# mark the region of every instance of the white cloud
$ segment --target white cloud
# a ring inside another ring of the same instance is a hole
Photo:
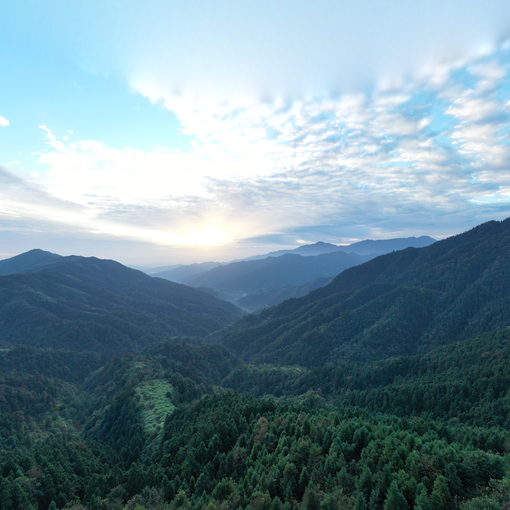
[[[10,126],[10,121],[6,118],[2,116],[0,116],[0,127],[6,127]]]
[[[58,137],[48,126],[39,126],[46,134],[47,149],[35,155],[46,170],[34,182],[55,199],[72,201],[82,209],[68,216],[58,209],[38,208],[35,213],[50,221],[72,223],[84,231],[165,245],[230,244],[246,239],[327,225],[347,238],[381,234],[390,223],[394,234],[416,234],[416,224],[430,225],[434,218],[479,215],[481,208],[508,203],[510,153],[505,140],[510,126],[507,116],[508,103],[497,87],[509,81],[491,56],[482,59],[443,67],[440,74],[423,75],[417,80],[387,85],[384,90],[330,97],[293,99],[216,101],[191,94],[178,94],[155,81],[132,81],[132,89],[154,102],[161,102],[179,118],[183,131],[192,137],[192,149],[186,152],[162,148],[149,151],[132,148],[119,149],[97,140],[78,139],[70,130]],[[29,214],[30,202],[24,198],[4,206],[4,214]],[[454,78],[457,70],[476,77],[475,87]],[[478,85],[490,79],[492,87]],[[309,238],[297,233],[296,239]]]

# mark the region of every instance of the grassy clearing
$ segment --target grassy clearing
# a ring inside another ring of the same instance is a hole
[[[174,411],[175,407],[171,400],[173,393],[173,387],[164,379],[154,379],[152,380],[144,381],[139,384],[136,389],[136,393],[140,400],[144,425],[146,432],[151,435],[155,433],[159,433],[162,428],[166,416]]]

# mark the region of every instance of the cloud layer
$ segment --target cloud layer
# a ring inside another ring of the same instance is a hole
[[[510,213],[510,149],[508,145],[510,85],[508,48],[504,45],[489,55],[445,67],[398,86],[374,90],[371,94],[343,95],[338,97],[251,103],[244,107],[221,104],[202,105],[170,91],[139,87],[137,91],[153,101],[161,101],[180,118],[184,131],[194,139],[191,152],[162,149],[146,152],[130,148],[118,149],[93,140],[75,140],[68,136],[59,139],[46,126],[47,147],[37,158],[48,169],[35,180],[56,199],[77,203],[83,212],[79,224],[87,230],[166,245],[201,245],[243,242],[271,235],[286,243],[324,238],[339,241],[365,237],[429,233],[442,236],[492,217],[500,217]]]
[[[94,138],[85,139],[69,131],[61,132],[50,123],[40,126],[45,148],[32,153],[39,166],[27,170],[15,165],[0,170],[0,223],[5,230],[61,231],[65,233],[166,247],[187,247],[188,256],[196,246],[225,246],[221,253],[232,258],[278,245],[320,240],[342,242],[363,238],[428,234],[439,236],[451,234],[486,220],[510,215],[510,44],[494,41],[504,30],[503,1],[482,12],[457,1],[422,12],[405,1],[393,8],[366,0],[363,6],[320,2],[312,8],[305,2],[282,3],[267,12],[260,8],[231,9],[158,4],[161,22],[154,18],[154,12],[130,1],[120,13],[107,7],[97,27],[98,38],[84,37],[79,22],[68,35],[70,52],[77,52],[83,65],[120,76],[134,93],[164,107],[178,119],[189,149],[123,147]],[[99,57],[89,41],[105,46]],[[9,120],[0,116],[0,126],[9,127]],[[433,23],[437,30],[433,34],[425,28]],[[65,4],[58,16],[66,20]],[[76,36],[84,43],[77,50]],[[113,15],[121,17],[109,27]],[[122,27],[131,27],[128,38]],[[135,29],[150,26],[152,31]]]

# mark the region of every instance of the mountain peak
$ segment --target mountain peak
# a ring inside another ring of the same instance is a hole
[[[52,263],[61,258],[61,256],[51,252],[36,248],[7,259],[0,260],[0,275],[4,275],[23,272],[33,271]]]

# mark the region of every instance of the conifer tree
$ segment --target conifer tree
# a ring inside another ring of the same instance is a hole
[[[409,507],[405,498],[400,490],[396,481],[393,481],[390,486],[385,500],[384,506],[384,510],[409,510]]]

